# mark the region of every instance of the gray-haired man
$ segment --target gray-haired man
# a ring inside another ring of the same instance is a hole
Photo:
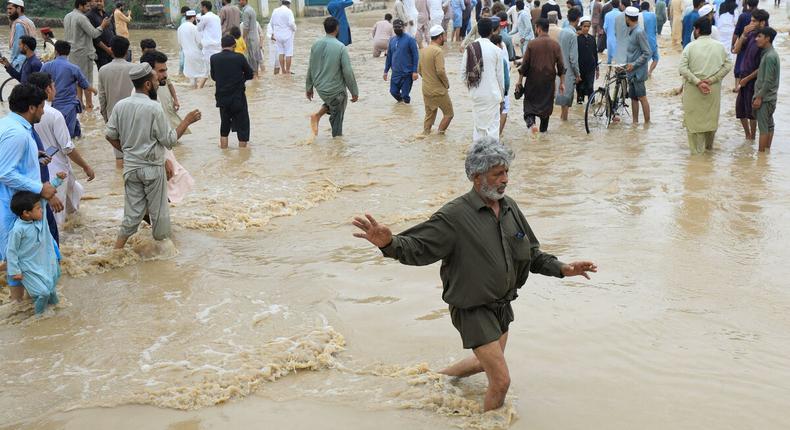
[[[499,408],[503,405],[510,381],[509,372],[504,356],[509,324],[513,321],[513,311],[510,302],[517,297],[517,290],[526,282],[529,272],[558,277],[581,275],[589,279],[588,272],[597,272],[597,266],[588,260],[564,264],[554,256],[541,251],[537,239],[515,201],[505,195],[510,164],[514,157],[513,152],[491,136],[477,141],[468,152],[465,165],[466,175],[473,184],[472,191],[448,203],[426,221],[394,236],[388,227],[377,223],[371,215],[355,218],[353,224],[362,231],[353,235],[367,240],[381,249],[384,255],[408,265],[427,265],[442,260],[440,274],[443,284],[443,300],[448,303],[453,324],[460,332],[464,348],[473,350],[475,354],[439,372],[451,376],[464,377],[485,371],[489,384],[484,403],[485,411]]]

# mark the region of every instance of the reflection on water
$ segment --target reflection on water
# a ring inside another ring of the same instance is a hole
[[[309,138],[308,115],[320,105],[304,98],[305,61],[311,41],[320,35],[320,19],[300,22],[293,79],[267,75],[247,87],[253,122],[251,150],[218,151],[218,116],[211,87],[193,91],[176,81],[183,110],[201,108],[204,118],[174,151],[197,181],[193,194],[173,208],[174,242],[157,249],[145,227],[122,253],[110,251],[122,213],[123,188],[96,112],[81,116],[87,136],[77,144],[97,172],[80,213],[64,230],[62,302],[53,317],[33,321],[29,306],[0,305],[0,394],[6,427],[73,428],[107,421],[106,406],[120,427],[139,428],[139,416],[148,416],[147,426],[179,428],[242,427],[262,421],[320,428],[330,421],[388,428],[589,428],[591,421],[603,428],[780,428],[789,421],[790,369],[786,364],[790,302],[786,244],[790,238],[790,153],[782,146],[788,125],[778,122],[773,154],[758,157],[753,143],[744,142],[733,112],[734,95],[726,92],[716,150],[706,156],[688,157],[677,88],[678,51],[664,46],[661,62],[648,87],[654,123],[648,126],[616,125],[607,134],[590,140],[584,132],[581,107],[573,107],[569,123],[553,120],[549,134],[534,137],[526,131],[516,101],[504,138],[518,153],[510,174],[510,193],[520,204],[546,250],[568,259],[590,257],[602,268],[592,282],[531,277],[514,306],[516,315],[507,351],[513,382],[505,409],[481,415],[484,376],[457,381],[432,372],[465,354],[441,301],[437,266],[410,269],[382,259],[376,250],[351,237],[350,217],[367,210],[399,230],[426,218],[443,203],[470,188],[462,168],[471,128],[471,106],[459,79],[460,53],[446,50],[456,116],[446,136],[418,137],[423,115],[418,80],[412,107],[394,104],[381,77],[383,59],[370,59],[367,31],[381,12],[352,16],[355,43],[350,51],[360,88],[360,102],[348,106],[344,139],[331,139],[325,122],[317,139]],[[153,35],[176,71],[175,32],[133,33],[132,43]],[[155,405],[189,412],[138,410],[129,404]],[[776,45],[787,65],[790,45],[784,36]],[[777,119],[788,115],[786,104],[779,103]]]

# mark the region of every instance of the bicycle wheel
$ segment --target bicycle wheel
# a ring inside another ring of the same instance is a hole
[[[614,114],[618,116],[621,120],[627,120],[631,118],[631,113],[630,108],[628,103],[630,100],[627,93],[628,89],[628,82],[626,79],[622,79],[622,80],[619,84],[619,90],[615,97],[618,99],[618,108]]]
[[[610,118],[610,100],[604,88],[599,88],[591,95],[585,108],[585,128],[588,135],[594,131],[603,131],[608,127]]]
[[[0,86],[0,102],[5,102],[10,95],[11,91],[15,85],[15,79],[9,76]]]

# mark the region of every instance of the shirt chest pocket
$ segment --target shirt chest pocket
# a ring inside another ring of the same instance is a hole
[[[508,242],[513,260],[517,262],[522,262],[529,261],[531,257],[532,248],[529,240],[523,232],[518,232],[508,236]]]

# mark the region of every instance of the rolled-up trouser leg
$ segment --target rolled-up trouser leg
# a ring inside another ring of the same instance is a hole
[[[347,104],[348,97],[345,91],[325,101],[325,105],[328,109],[329,113],[329,119],[332,130],[332,136],[334,137],[341,136],[343,132],[343,124],[344,114]]]

